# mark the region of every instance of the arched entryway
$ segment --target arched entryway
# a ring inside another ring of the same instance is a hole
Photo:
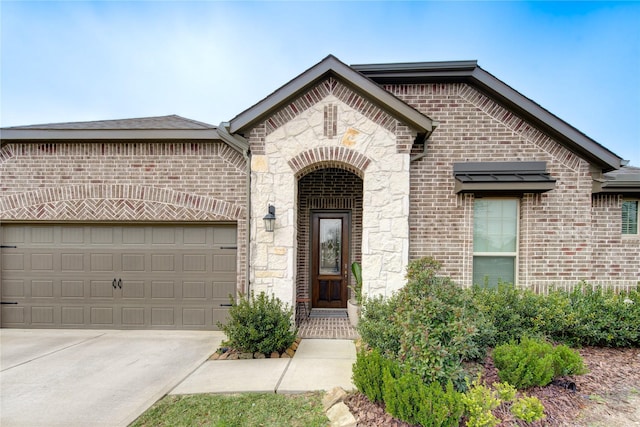
[[[298,299],[309,299],[312,308],[345,308],[349,293],[348,285],[352,281],[350,266],[352,262],[361,261],[362,227],[363,179],[345,168],[333,166],[314,170],[298,178],[298,211],[296,295]]]

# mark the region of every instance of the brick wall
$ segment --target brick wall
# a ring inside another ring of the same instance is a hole
[[[0,219],[16,221],[149,221],[175,222],[194,221],[221,221],[238,223],[238,287],[243,288],[246,274],[246,166],[243,156],[222,142],[206,141],[162,142],[119,142],[32,143],[8,144],[4,146],[0,172]]]
[[[310,215],[312,210],[319,209],[327,209],[351,212],[351,225],[350,248],[351,262],[361,262],[362,223],[362,179],[348,171],[335,168],[327,168],[314,171],[302,177],[298,182],[298,198],[297,263],[296,292],[298,297],[310,297],[309,289],[310,283]]]
[[[472,282],[473,230],[473,195],[456,195],[454,191],[453,164],[458,162],[521,161],[546,161],[548,172],[557,180],[555,190],[542,194],[525,194],[520,197],[518,280],[519,284],[544,289],[551,285],[571,286],[581,280],[623,286],[640,281],[640,239],[622,239],[620,235],[620,203],[591,197],[592,178],[588,163],[566,149],[562,145],[472,87],[465,84],[431,84],[427,85],[389,85],[384,88],[441,124],[427,142],[427,156],[411,163],[410,230],[410,259],[431,256],[443,262],[443,271],[465,286]],[[422,147],[413,147],[412,155],[422,152]]]

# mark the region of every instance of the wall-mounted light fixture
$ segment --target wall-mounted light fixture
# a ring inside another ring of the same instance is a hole
[[[263,221],[264,219],[264,224],[266,232],[272,232],[274,231],[275,219],[276,219],[275,212],[275,208],[273,205],[269,205],[268,208],[268,214],[264,216]]]

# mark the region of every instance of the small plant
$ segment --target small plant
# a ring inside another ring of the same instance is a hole
[[[498,369],[498,374],[501,380],[509,383],[520,389],[525,389],[534,386],[544,386],[548,384],[556,377],[565,375],[582,374],[586,372],[582,359],[578,353],[563,345],[558,346],[554,348],[550,343],[542,340],[523,337],[519,343],[514,342],[501,345],[495,348],[493,354],[495,365]]]
[[[231,298],[230,318],[226,324],[218,322],[218,326],[224,331],[228,339],[230,346],[242,351],[251,353],[258,352],[266,354],[287,349],[296,340],[297,332],[292,326],[291,321],[294,311],[275,296],[268,296],[262,291],[256,298],[253,293],[249,298],[241,294],[237,303]]]
[[[499,407],[502,402],[497,392],[482,384],[478,377],[471,385],[467,391],[462,397],[462,401],[464,405],[467,421],[466,425],[469,427],[492,427],[498,425],[501,421],[491,412],[495,409]]]
[[[353,298],[357,305],[361,305],[363,300],[362,295],[362,287],[363,283],[362,278],[362,271],[360,263],[356,262],[351,264],[351,269],[356,283],[348,287],[353,291]]]
[[[440,383],[436,382],[425,384],[419,376],[407,371],[398,377],[386,369],[383,375],[384,379],[384,400],[386,411],[398,419],[425,427],[458,426],[463,410],[462,395],[454,390],[453,384],[449,381],[444,388]]]
[[[537,397],[522,397],[515,400],[511,406],[510,411],[516,418],[527,422],[531,422],[540,420],[544,418],[544,407]]]
[[[396,363],[383,357],[377,349],[368,352],[362,349],[357,354],[356,361],[353,366],[353,373],[352,377],[354,384],[360,392],[366,395],[371,402],[383,402],[384,385],[383,376],[385,371],[390,372],[393,376],[398,376],[400,369]]]

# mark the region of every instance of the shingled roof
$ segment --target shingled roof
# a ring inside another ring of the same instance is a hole
[[[52,140],[125,139],[218,139],[216,126],[175,115],[112,120],[59,123],[9,127],[0,129],[0,137],[2,141],[19,140]]]

